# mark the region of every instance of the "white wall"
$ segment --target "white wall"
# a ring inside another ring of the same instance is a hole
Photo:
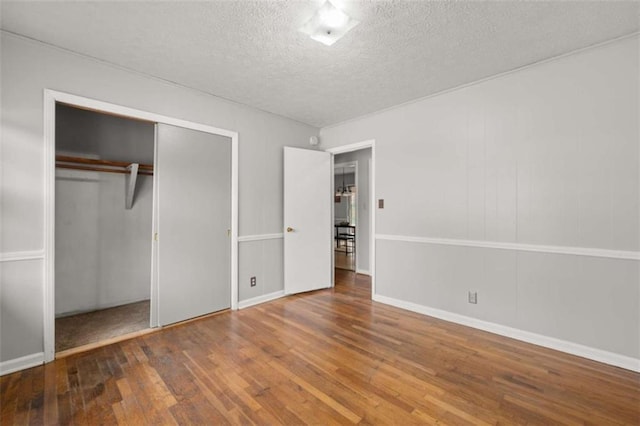
[[[376,141],[376,198],[385,198],[385,209],[377,209],[376,293],[386,301],[470,322],[480,320],[526,332],[520,336],[542,335],[539,340],[585,354],[590,351],[597,358],[640,369],[640,280],[638,254],[640,248],[639,109],[638,36],[634,36],[349,122],[320,130],[324,148],[372,139]],[[478,305],[467,304],[467,290],[478,291]],[[556,253],[572,251],[565,248],[586,248],[590,256]],[[523,251],[529,244],[541,252]]]
[[[138,176],[134,204],[131,210],[125,209],[125,175],[58,169],[56,173],[56,235],[55,314],[62,315],[103,308],[150,299],[153,180],[151,176]]]
[[[154,123],[144,122],[72,107],[59,103],[56,107],[56,150],[71,155],[84,155],[88,154],[113,161],[124,161],[153,164],[155,139],[154,134]]]
[[[0,289],[2,334],[0,338],[0,362],[40,353],[43,349],[42,306],[42,258],[44,239],[44,198],[43,89],[48,88],[239,132],[239,236],[282,233],[283,146],[308,147],[309,136],[318,134],[317,128],[132,72],[2,32],[0,37],[1,91],[1,112],[0,252],[5,259],[34,255],[35,261],[2,261]],[[271,292],[273,288],[282,289],[282,272],[271,264],[282,264],[282,239],[241,242],[239,263],[240,297],[250,297]],[[249,284],[247,276],[255,275],[270,270],[249,293],[243,291]]]
[[[357,252],[356,259],[356,271],[361,273],[370,274],[370,241],[371,223],[370,216],[371,212],[370,199],[370,187],[369,162],[372,156],[372,148],[369,148],[336,155],[334,159],[334,163],[356,162],[358,170],[357,194],[357,209],[358,221],[356,233],[356,248]]]

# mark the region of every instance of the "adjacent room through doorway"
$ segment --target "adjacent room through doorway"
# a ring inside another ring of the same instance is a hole
[[[337,268],[356,272],[357,228],[357,214],[358,188],[356,184],[357,170],[357,162],[339,163],[334,163],[334,186],[335,190],[334,201],[334,237],[335,245],[334,252],[336,269]]]
[[[344,153],[336,154],[334,159],[334,265],[336,269],[351,271],[362,274],[370,275],[370,252],[372,211],[370,203],[371,191],[371,178],[370,174],[372,153],[371,147]]]

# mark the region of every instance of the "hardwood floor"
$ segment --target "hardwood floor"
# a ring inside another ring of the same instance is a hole
[[[355,256],[352,252],[348,254],[344,252],[335,250],[337,251],[334,251],[335,263],[334,262],[335,268],[340,269],[351,271],[356,271],[355,262]]]
[[[150,301],[147,300],[106,309],[59,318],[55,322],[56,340],[55,347],[57,353],[76,347],[106,340],[122,335],[150,328]]]
[[[43,366],[1,377],[1,424],[263,424],[520,424],[639,424],[640,418],[639,374],[383,305],[371,301],[368,277],[338,270],[336,288],[284,298],[236,312],[229,312],[65,358]]]

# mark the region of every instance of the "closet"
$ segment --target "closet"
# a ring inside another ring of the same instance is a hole
[[[55,113],[55,318],[55,351],[59,352],[203,315],[230,307],[231,292],[230,247],[231,209],[231,138],[170,125],[87,110],[56,102]]]
[[[56,105],[56,147],[55,278],[56,352],[145,329],[150,327],[151,251],[153,204],[154,123],[107,115],[60,104]]]

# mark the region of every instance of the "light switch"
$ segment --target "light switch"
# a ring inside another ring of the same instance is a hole
[[[378,207],[379,209],[383,209],[384,207],[384,199],[378,199]]]

